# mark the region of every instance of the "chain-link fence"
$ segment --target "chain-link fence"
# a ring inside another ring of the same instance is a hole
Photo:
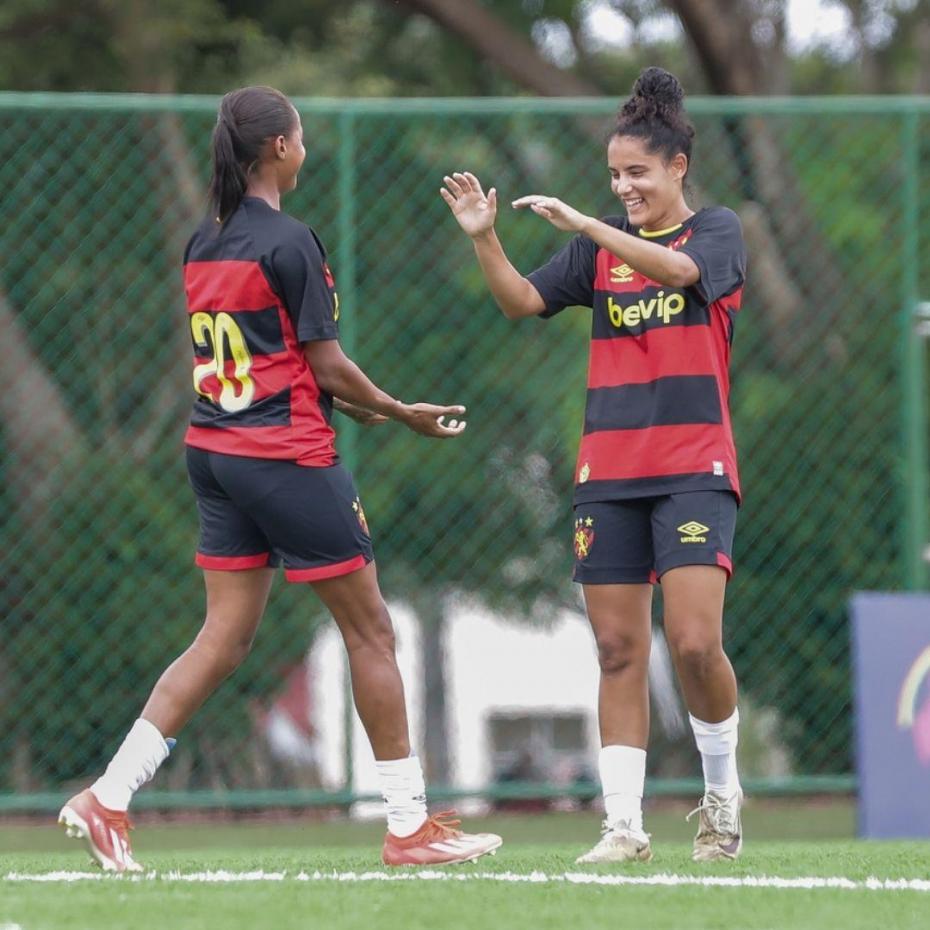
[[[136,714],[161,668],[187,644],[200,623],[203,584],[192,564],[197,524],[180,441],[192,398],[179,262],[185,239],[203,210],[215,100],[0,94],[0,336],[3,382],[0,392],[0,808],[42,806],[101,768]],[[776,744],[789,777],[846,776],[852,771],[847,597],[852,590],[922,587],[928,521],[924,349],[912,325],[918,298],[930,294],[930,238],[920,232],[930,212],[926,101],[704,101],[691,103],[698,136],[692,173],[691,204],[722,203],[740,212],[750,252],[750,275],[735,336],[732,404],[744,489],[727,615],[727,641],[755,727],[749,742]],[[609,192],[604,143],[613,102],[533,100],[328,102],[300,100],[308,155],[300,185],[284,208],[313,225],[327,244],[340,295],[344,344],[377,383],[404,399],[467,403],[471,420],[465,439],[432,444],[392,425],[367,431],[341,419],[338,448],[354,469],[373,533],[385,592],[418,614],[424,633],[428,748],[441,754],[442,725],[456,714],[441,698],[443,605],[460,592],[525,624],[546,623],[556,606],[578,604],[571,585],[570,484],[583,411],[588,312],[567,312],[551,323],[505,321],[492,304],[469,247],[437,194],[443,173],[467,168],[498,188],[503,203],[522,193],[551,192],[589,213],[620,213]],[[308,591],[277,585],[256,649],[237,674],[193,721],[159,783],[163,789],[234,791],[274,801],[310,781],[268,753],[262,724],[324,617]],[[498,230],[517,267],[526,272],[542,263],[566,238],[539,218],[503,208]],[[666,779],[696,774],[696,756],[660,742],[649,770]]]

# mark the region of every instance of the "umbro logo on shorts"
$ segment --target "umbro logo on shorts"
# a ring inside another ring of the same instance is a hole
[[[696,521],[690,521],[676,528],[679,532],[683,534],[680,540],[683,543],[706,543],[707,540],[705,534],[709,532],[710,528]]]

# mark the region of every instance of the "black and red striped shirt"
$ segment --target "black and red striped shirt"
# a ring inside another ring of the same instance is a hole
[[[258,198],[246,197],[222,227],[208,217],[193,235],[184,254],[184,281],[194,352],[193,382],[197,394],[185,442],[194,447],[227,454],[290,460],[309,466],[328,466],[336,460],[332,425],[332,397],[320,388],[300,346],[306,341],[338,339],[338,300],[323,245],[310,228]]]
[[[728,406],[730,349],[735,316],[740,307],[746,267],[746,253],[738,217],[729,209],[717,207],[702,209],[675,228],[647,234],[621,217],[607,217],[604,223],[690,255],[701,273],[698,283],[684,289],[662,285],[637,272],[586,236],[578,235],[545,265],[527,276],[547,304],[541,316],[551,317],[569,305],[593,307],[586,412],[576,471],[575,503],[644,497],[696,490],[728,490],[740,494],[735,447]]]

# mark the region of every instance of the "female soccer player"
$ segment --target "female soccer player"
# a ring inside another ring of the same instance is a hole
[[[606,159],[613,193],[623,202],[627,216],[595,220],[553,197],[533,195],[514,201],[576,236],[546,264],[524,278],[511,266],[495,233],[496,190],[485,195],[477,178],[468,172],[445,177],[441,194],[464,231],[470,236],[490,290],[507,318],[550,317],[573,305],[593,307],[587,406],[577,466],[574,505],[575,581],[581,583],[598,650],[600,669],[599,718],[602,746],[599,761],[606,813],[602,839],[580,862],[648,860],[652,855],[641,812],[648,731],[648,658],[650,649],[652,581],[662,581],[666,633],[702,760],[706,784],[693,856],[696,861],[737,857],[741,847],[741,793],[735,762],[738,719],[735,676],[722,647],[722,616],[739,492],[735,452],[728,410],[728,364],[734,317],[740,306],[746,259],[739,221],[732,211],[718,207],[692,211],[682,193],[695,134],[683,111],[683,90],[674,75],[651,67],[640,75],[609,140]]]
[[[285,95],[269,87],[246,87],[223,97],[213,135],[212,211],[191,238],[184,255],[184,280],[194,352],[193,385],[197,395],[186,439],[188,468],[199,511],[200,537],[196,562],[204,571],[207,603],[205,623],[190,647],[161,675],[144,709],[101,778],[65,804],[59,819],[106,870],[140,870],[129,847],[127,811],[132,795],[154,775],[186,721],[247,655],[260,623],[277,565],[283,563],[288,581],[309,583],[334,617],[348,652],[355,704],[373,748],[389,821],[382,857],[386,865],[422,865],[471,860],[496,849],[502,841],[493,834],[467,835],[450,822],[427,816],[423,772],[410,746],[402,681],[395,660],[393,627],[380,591],[365,516],[351,476],[337,460],[330,421],[335,396],[361,419],[392,418],[425,436],[447,438],[462,434],[461,407],[402,403],[375,386],[343,352],[338,340],[339,305],[323,245],[311,229],[280,211],[280,196],[294,188],[305,154],[300,117]]]

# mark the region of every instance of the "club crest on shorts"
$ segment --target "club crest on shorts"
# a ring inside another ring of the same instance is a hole
[[[585,558],[590,554],[593,544],[595,536],[594,529],[594,519],[589,516],[585,518],[578,518],[575,520],[573,541],[574,551],[577,559],[581,560]]]
[[[578,479],[578,483],[582,484],[587,482],[589,480],[590,474],[591,469],[589,463],[585,462],[581,468],[579,472]]]
[[[370,536],[370,533],[365,514],[359,497],[356,497],[355,501],[353,501],[352,507],[357,517],[361,527],[365,534]]]

